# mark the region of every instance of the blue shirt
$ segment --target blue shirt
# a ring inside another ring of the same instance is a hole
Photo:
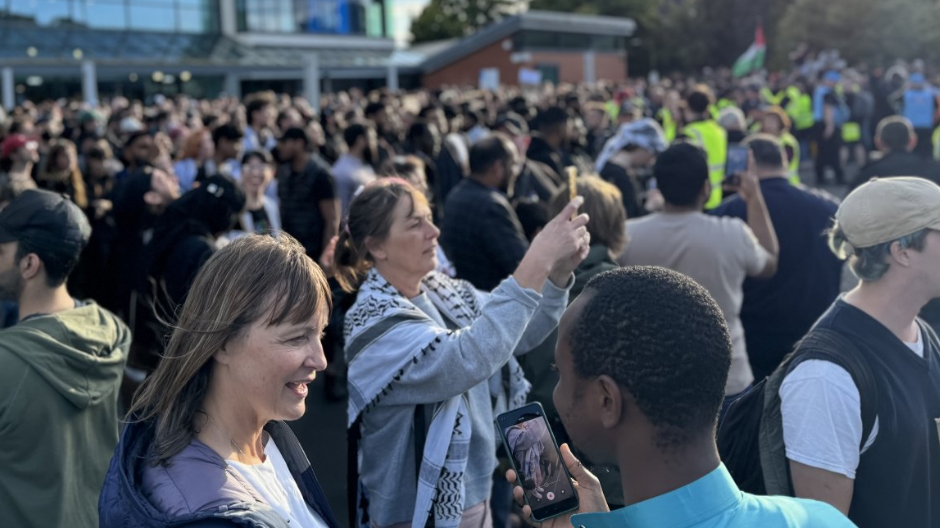
[[[723,464],[699,480],[674,491],[610,513],[595,513],[574,515],[571,521],[574,527],[595,528],[762,528],[846,528],[856,526],[832,506],[816,501],[786,497],[767,497],[750,495],[739,490]]]
[[[918,90],[910,89],[905,92],[903,109],[904,117],[911,121],[914,128],[925,129],[933,129],[935,106],[935,96],[932,90],[926,88]]]
[[[832,88],[822,85],[816,87],[813,98],[813,111],[816,122],[821,122],[824,116],[825,96],[833,91]]]

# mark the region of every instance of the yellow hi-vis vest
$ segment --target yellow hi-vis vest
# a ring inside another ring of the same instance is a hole
[[[841,129],[842,139],[845,143],[853,143],[861,141],[861,127],[859,123],[852,122],[848,122],[843,124]]]
[[[677,124],[669,108],[663,107],[657,113],[655,117],[662,125],[666,141],[670,143],[675,140],[677,133]]]
[[[812,128],[815,124],[815,120],[812,107],[812,97],[808,94],[800,94],[799,89],[794,87],[794,92],[795,96],[791,96],[786,108],[786,110],[792,121],[794,129],[800,131]]]
[[[791,184],[796,185],[801,182],[799,173],[800,165],[800,146],[798,141],[793,135],[788,132],[784,132],[780,139],[781,142],[784,147],[789,147],[793,150],[794,154],[788,165],[788,179]]]
[[[709,180],[711,184],[711,194],[705,205],[705,209],[712,209],[720,205],[722,198],[722,184],[725,177],[725,169],[728,147],[727,132],[713,120],[692,122],[683,128],[683,134],[688,137],[695,143],[706,151],[709,169]]]
[[[767,87],[765,87],[760,90],[760,94],[764,99],[768,103],[772,105],[779,106],[787,94],[784,90],[779,91],[776,95]]]
[[[933,156],[935,160],[940,160],[940,126],[934,130],[932,137],[933,152]]]

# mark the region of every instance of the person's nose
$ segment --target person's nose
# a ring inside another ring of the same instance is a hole
[[[440,236],[441,230],[432,222],[428,222],[429,227],[429,231],[428,238],[431,239],[436,239]]]
[[[327,367],[327,362],[321,340],[315,339],[311,347],[308,348],[308,352],[303,364],[304,367],[313,369],[316,371],[324,371]]]

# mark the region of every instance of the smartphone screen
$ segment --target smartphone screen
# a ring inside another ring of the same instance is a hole
[[[515,410],[500,414],[496,421],[498,429],[524,492],[526,501],[532,509],[532,518],[537,521],[542,521],[576,509],[579,502],[559,449],[545,417],[544,409],[536,402]]]
[[[748,167],[748,158],[749,150],[747,146],[731,145],[728,149],[725,177],[727,179],[731,179],[742,173],[746,172]]]

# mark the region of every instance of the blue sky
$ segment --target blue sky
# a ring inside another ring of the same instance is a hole
[[[393,0],[391,1],[394,26],[393,30],[396,41],[403,43],[407,42],[411,21],[413,18],[417,17],[429,0]]]

